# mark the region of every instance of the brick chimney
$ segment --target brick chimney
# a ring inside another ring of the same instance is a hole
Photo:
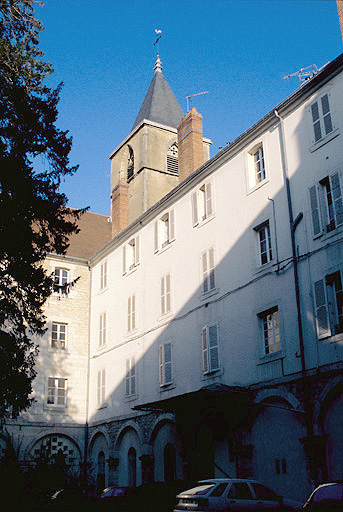
[[[112,238],[114,237],[124,229],[128,226],[129,216],[129,197],[128,193],[129,187],[128,183],[122,179],[121,179],[112,191],[111,200],[112,234]]]
[[[337,6],[339,18],[339,21],[341,30],[342,38],[343,40],[343,1],[341,0],[337,0]]]
[[[194,107],[184,116],[177,128],[178,140],[178,158],[179,182],[183,181],[188,176],[195,170],[201,166],[204,162],[203,134],[202,133],[202,115],[198,113]]]

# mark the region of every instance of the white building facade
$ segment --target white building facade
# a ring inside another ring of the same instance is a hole
[[[25,430],[32,446],[45,436],[61,436],[77,445],[79,462],[90,461],[98,487],[112,484],[135,485],[148,481],[234,476],[252,476],[284,495],[303,500],[315,482],[343,477],[343,300],[342,283],[343,261],[343,125],[343,59],[341,55],[215,156],[206,161],[209,141],[201,136],[199,147],[183,142],[184,133],[177,128],[179,111],[173,124],[142,108],[144,116],[115,154],[126,154],[125,159],[112,165],[111,187],[122,184],[124,194],[112,192],[112,217],[127,206],[125,193],[146,197],[151,187],[162,186],[156,202],[131,222],[125,226],[81,262],[73,277],[83,276],[68,296],[47,307],[51,332],[45,347],[41,342],[40,359],[55,349],[47,365],[41,364],[36,383],[37,403],[26,414]],[[134,166],[134,152],[127,142],[133,137],[138,148],[141,132],[147,151],[155,151],[152,143],[164,143],[155,150],[165,167]],[[177,183],[177,177],[192,152],[201,152],[202,164]],[[191,122],[191,131],[200,133],[198,113],[190,111],[181,122]],[[49,262],[59,268],[66,268],[52,258]],[[18,429],[21,418],[7,428]],[[134,208],[139,211],[143,202],[137,199]],[[49,365],[58,366],[52,375]]]

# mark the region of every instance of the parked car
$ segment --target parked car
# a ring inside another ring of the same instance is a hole
[[[96,500],[96,504],[102,506],[110,507],[112,509],[116,509],[121,512],[126,511],[132,508],[133,500],[135,496],[136,488],[132,487],[122,486],[112,486],[103,490],[100,494]]]
[[[173,512],[229,511],[270,510],[293,510],[302,507],[301,503],[278,496],[275,492],[259,482],[254,480],[244,479],[235,479],[214,479],[202,480],[198,482],[197,486],[182,492],[176,497],[178,501]]]
[[[343,511],[343,482],[333,482],[319,485],[311,494],[303,506],[303,510],[310,511],[319,511],[326,510],[324,511],[334,512]]]

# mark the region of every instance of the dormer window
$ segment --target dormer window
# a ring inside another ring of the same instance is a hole
[[[134,174],[134,154],[132,149],[131,146],[128,146],[129,154],[128,158],[127,173],[127,181],[129,182],[133,176]]]
[[[176,143],[173,143],[168,150],[167,155],[167,172],[169,172],[174,174],[178,174],[178,148]]]

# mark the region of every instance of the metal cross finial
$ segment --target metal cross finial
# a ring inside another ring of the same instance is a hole
[[[156,36],[156,40],[154,44],[157,48],[157,56],[154,69],[156,71],[162,71],[162,65],[159,56],[159,50],[158,43],[161,37],[162,31],[159,29],[155,29]]]

